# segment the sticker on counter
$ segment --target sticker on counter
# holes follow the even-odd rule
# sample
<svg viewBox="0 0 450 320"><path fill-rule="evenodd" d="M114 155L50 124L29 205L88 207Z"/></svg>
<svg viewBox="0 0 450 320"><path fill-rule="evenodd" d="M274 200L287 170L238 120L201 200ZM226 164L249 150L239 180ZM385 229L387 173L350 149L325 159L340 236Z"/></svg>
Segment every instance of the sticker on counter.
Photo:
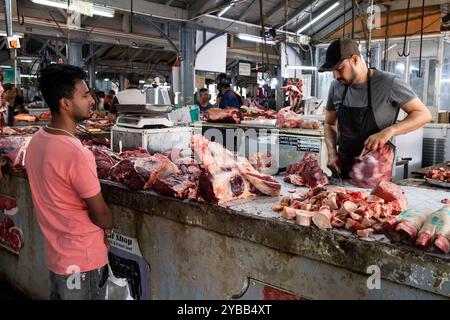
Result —
<svg viewBox="0 0 450 320"><path fill-rule="evenodd" d="M298 141L300 138L293 136L279 136L278 139L278 143L281 145L297 146L298 145Z"/></svg>
<svg viewBox="0 0 450 320"><path fill-rule="evenodd" d="M115 276L119 278L126 278L130 288L130 293L134 300L150 300L150 270L149 266L143 257L140 250L138 240L115 232L109 237L109 242L111 246L109 254L109 263Z"/></svg>
<svg viewBox="0 0 450 320"><path fill-rule="evenodd" d="M18 213L19 211L17 206L16 199L4 195L0 195L0 247L8 251L13 253L18 254L23 247L24 243L24 239L23 234L21 227L21 217Z"/></svg>
<svg viewBox="0 0 450 320"><path fill-rule="evenodd" d="M314 152L319 153L320 151L321 142L319 139L315 139L300 138L298 141L297 149L298 151L309 152Z"/></svg>

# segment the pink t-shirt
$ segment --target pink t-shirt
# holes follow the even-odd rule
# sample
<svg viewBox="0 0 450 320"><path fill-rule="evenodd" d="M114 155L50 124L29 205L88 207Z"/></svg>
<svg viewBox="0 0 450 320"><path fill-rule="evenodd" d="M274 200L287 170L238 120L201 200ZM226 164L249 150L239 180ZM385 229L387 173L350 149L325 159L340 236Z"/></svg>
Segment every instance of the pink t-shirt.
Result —
<svg viewBox="0 0 450 320"><path fill-rule="evenodd" d="M63 275L73 273L68 267L73 266L78 266L81 272L88 271L99 268L108 263L107 248L104 242L104 231L90 220L86 204L83 200L94 196L100 192L100 184L97 176L95 159L91 151L84 147L78 139L65 135L52 135L41 129L32 138L26 151L25 164L32 193L32 197L38 222L45 239L45 256L48 269L57 274Z"/></svg>

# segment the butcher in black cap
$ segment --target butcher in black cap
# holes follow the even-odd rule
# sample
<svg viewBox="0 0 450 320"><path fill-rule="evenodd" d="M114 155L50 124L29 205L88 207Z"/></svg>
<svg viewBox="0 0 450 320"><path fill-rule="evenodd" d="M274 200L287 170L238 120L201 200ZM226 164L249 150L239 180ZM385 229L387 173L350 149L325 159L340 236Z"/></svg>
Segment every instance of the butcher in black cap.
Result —
<svg viewBox="0 0 450 320"><path fill-rule="evenodd" d="M360 53L358 44L353 40L347 39L333 41L327 49L325 62L319 68L319 72L332 71L335 81L330 85L326 108L325 131L325 139L328 151L328 166L331 170L339 172L346 178L353 165L354 158L360 155L364 148L368 150L376 150L388 143L392 137L410 132L419 128L431 121L431 113L407 83L393 74L372 68L368 68ZM400 108L408 114L402 121L397 122Z"/></svg>
<svg viewBox="0 0 450 320"><path fill-rule="evenodd" d="M225 74L226 73L222 73L217 76L216 81L218 88L219 92L221 96L219 107L223 109L226 108L233 108L240 109L243 103L241 96L237 94L234 90L231 89L231 77Z"/></svg>

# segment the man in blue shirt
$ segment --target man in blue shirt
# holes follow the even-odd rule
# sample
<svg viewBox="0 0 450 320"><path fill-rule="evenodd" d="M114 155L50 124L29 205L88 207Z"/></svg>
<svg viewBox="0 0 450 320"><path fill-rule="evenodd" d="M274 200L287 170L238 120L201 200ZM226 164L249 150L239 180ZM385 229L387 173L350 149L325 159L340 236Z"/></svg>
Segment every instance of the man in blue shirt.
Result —
<svg viewBox="0 0 450 320"><path fill-rule="evenodd" d="M217 76L216 81L218 88L222 95L219 106L221 109L230 108L234 108L239 109L243 105L243 101L241 97L231 89L231 79L227 74L222 73Z"/></svg>

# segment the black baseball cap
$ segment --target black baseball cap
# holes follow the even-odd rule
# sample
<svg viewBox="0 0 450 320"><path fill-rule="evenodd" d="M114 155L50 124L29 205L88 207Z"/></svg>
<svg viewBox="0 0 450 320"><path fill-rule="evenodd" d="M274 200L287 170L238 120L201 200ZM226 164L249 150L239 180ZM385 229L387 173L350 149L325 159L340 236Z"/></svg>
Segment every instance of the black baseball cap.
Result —
<svg viewBox="0 0 450 320"><path fill-rule="evenodd" d="M318 71L321 72L331 71L344 60L356 55L360 56L359 46L357 42L351 39L338 39L331 43L327 49L326 54L326 60L324 64L320 67Z"/></svg>

